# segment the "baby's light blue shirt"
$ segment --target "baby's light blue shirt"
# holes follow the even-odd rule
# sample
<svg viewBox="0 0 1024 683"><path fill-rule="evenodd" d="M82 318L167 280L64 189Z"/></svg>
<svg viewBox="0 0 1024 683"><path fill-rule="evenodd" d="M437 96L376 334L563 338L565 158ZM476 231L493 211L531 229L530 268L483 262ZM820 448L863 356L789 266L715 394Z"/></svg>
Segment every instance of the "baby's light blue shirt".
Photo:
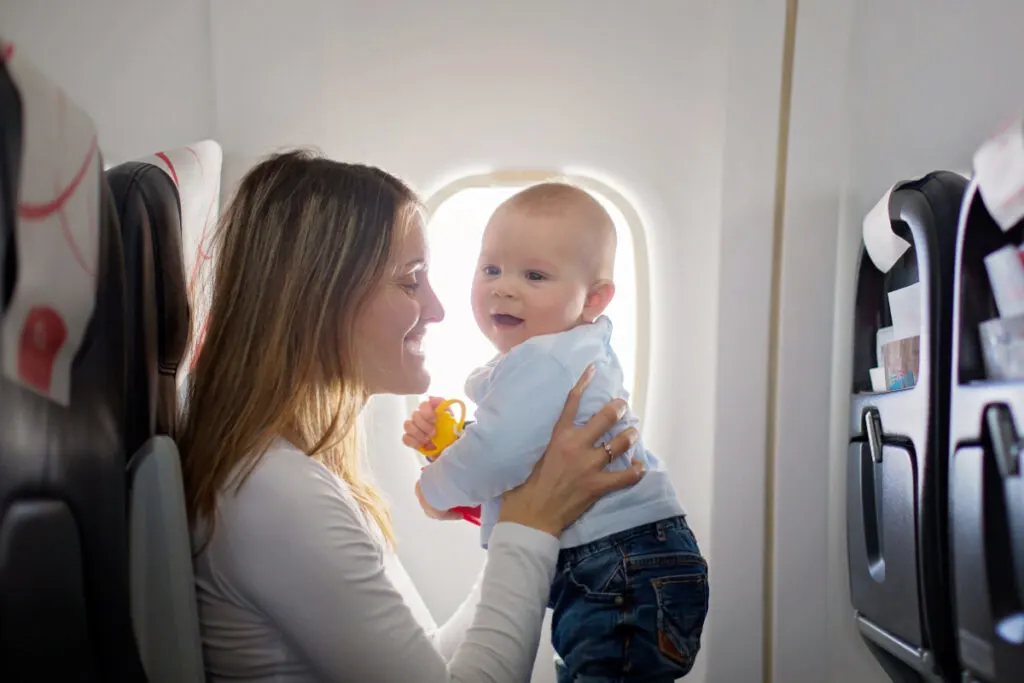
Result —
<svg viewBox="0 0 1024 683"><path fill-rule="evenodd" d="M581 400L574 423L582 425L614 398L629 399L624 386L622 369L610 343L612 325L605 315L591 324L582 324L568 331L531 338L473 372L466 383L466 393L477 405L475 422L421 473L421 492L428 503L437 509L482 505L481 542L485 548L500 508L501 494L524 481L545 450L569 392L589 364L595 363L595 374ZM605 495L561 534L562 548L584 544L626 529L685 513L661 461L645 448L641 437L627 452L613 461L606 470L627 469L633 456L643 461L647 473L636 485ZM606 441L640 421L629 411L600 441Z"/></svg>

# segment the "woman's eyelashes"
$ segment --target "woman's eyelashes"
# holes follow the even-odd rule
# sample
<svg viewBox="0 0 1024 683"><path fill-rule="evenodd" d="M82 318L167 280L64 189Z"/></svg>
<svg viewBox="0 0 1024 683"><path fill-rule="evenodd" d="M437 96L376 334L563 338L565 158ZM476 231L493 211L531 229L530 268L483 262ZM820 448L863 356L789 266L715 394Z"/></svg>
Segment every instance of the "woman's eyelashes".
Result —
<svg viewBox="0 0 1024 683"><path fill-rule="evenodd" d="M398 282L399 286L410 293L415 293L421 285L419 278L419 271L405 276Z"/></svg>

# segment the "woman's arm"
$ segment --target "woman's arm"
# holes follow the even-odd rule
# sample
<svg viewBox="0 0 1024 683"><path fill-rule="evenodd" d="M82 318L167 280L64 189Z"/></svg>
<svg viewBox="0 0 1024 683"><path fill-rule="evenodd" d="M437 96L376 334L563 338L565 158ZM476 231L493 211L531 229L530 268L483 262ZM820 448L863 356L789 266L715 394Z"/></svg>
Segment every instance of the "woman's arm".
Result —
<svg viewBox="0 0 1024 683"><path fill-rule="evenodd" d="M452 658L453 677L456 666L466 667L468 681L529 681L535 660L559 549L558 540L551 535L516 523L502 523L495 526L489 546L487 562L479 586L480 593L474 614L455 615L461 619L471 616L461 644L457 647ZM466 627L465 620L454 623L450 620L441 630L449 642L457 642L459 629Z"/></svg>
<svg viewBox="0 0 1024 683"><path fill-rule="evenodd" d="M447 662L452 658L456 649L460 645L472 623L480 597L481 586L484 575L484 569L482 569L468 595L445 623L431 632L431 638L436 649Z"/></svg>
<svg viewBox="0 0 1024 683"><path fill-rule="evenodd" d="M478 575L469 593L448 620L438 628L430 618L428 631L436 649L446 661L451 660L456 650L466 637L466 633L472 624L481 596L481 588L486 572L486 565ZM522 642L529 642L529 634L524 634Z"/></svg>
<svg viewBox="0 0 1024 683"><path fill-rule="evenodd" d="M460 639L458 629L443 628L438 638L450 644L462 640L447 663L386 575L381 550L374 541L357 506L341 482L316 463L291 461L285 467L257 468L230 507L230 519L222 520L230 537L230 572L245 600L261 611L324 680L387 683L414 681L425 683L518 683L529 680L558 551L558 539L542 531L508 523L496 526L480 588L481 598L471 625Z"/></svg>

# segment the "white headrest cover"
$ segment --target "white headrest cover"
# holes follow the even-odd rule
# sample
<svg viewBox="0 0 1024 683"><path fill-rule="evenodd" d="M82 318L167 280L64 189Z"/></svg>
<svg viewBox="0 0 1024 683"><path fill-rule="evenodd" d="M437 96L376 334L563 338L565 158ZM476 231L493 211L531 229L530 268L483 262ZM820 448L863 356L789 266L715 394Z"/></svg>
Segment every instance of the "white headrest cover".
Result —
<svg viewBox="0 0 1024 683"><path fill-rule="evenodd" d="M0 57L21 97L22 147L15 238L18 268L12 299L0 322L3 374L9 379L65 406L70 403L72 363L94 311L100 242L100 175L102 171L95 127L90 118L9 45L0 40Z"/></svg>

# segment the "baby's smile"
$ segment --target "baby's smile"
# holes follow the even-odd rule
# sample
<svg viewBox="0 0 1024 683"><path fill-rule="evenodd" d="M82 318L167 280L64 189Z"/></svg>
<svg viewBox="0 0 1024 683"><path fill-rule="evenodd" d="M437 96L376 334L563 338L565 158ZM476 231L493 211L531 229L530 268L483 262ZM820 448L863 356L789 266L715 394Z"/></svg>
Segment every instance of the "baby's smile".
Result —
<svg viewBox="0 0 1024 683"><path fill-rule="evenodd" d="M509 314L497 313L499 314L492 314L491 318L495 325L501 328L506 327L515 327L523 323L523 319Z"/></svg>

